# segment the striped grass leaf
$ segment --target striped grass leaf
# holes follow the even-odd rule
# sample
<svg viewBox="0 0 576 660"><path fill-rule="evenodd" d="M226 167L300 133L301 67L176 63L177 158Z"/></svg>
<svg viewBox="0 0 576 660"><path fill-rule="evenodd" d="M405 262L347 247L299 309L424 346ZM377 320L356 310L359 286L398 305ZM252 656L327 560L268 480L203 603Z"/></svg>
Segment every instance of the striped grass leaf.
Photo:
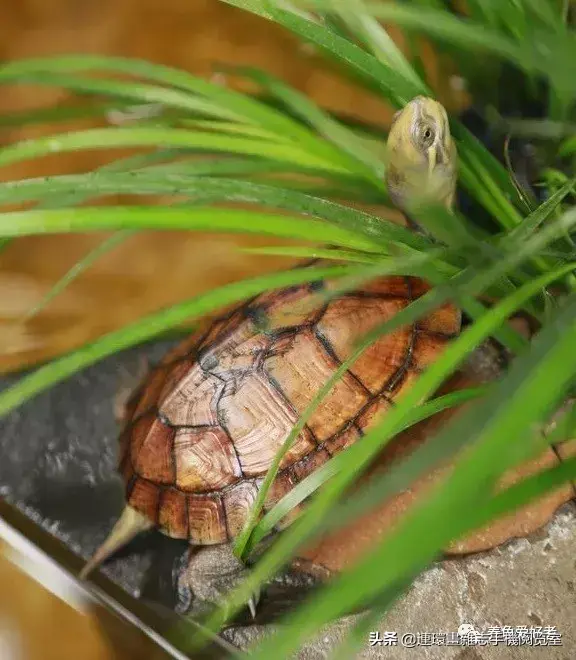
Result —
<svg viewBox="0 0 576 660"><path fill-rule="evenodd" d="M85 71L105 71L139 77L150 80L170 88L180 89L212 100L216 103L248 121L268 128L275 133L292 135L301 140L307 132L295 122L278 112L243 94L195 76L182 70L137 59L89 55L65 55L53 57L24 59L3 64L0 70L0 82L12 82L20 78L45 72L67 74Z"/></svg>
<svg viewBox="0 0 576 660"><path fill-rule="evenodd" d="M575 190L576 182L576 178L569 180L558 190L551 195L536 209L527 217L523 220L521 224L510 232L506 239L511 244L522 241L539 228L550 216L567 196Z"/></svg>
<svg viewBox="0 0 576 660"><path fill-rule="evenodd" d="M482 144L473 134L459 122L452 121L452 131L458 146L460 179L466 188L493 216L496 221L506 229L511 229L521 223L521 216L517 208L523 208L522 201L505 168Z"/></svg>
<svg viewBox="0 0 576 660"><path fill-rule="evenodd" d="M181 127L192 129L197 129L232 135L242 135L247 137L260 138L268 141L289 142L289 138L266 130L254 125L236 122L215 120L197 119L183 119L178 122Z"/></svg>
<svg viewBox="0 0 576 660"><path fill-rule="evenodd" d="M277 3L273 2L252 3L246 4L241 0L223 0L224 2L238 6L270 19L282 25L299 36L303 41L312 43L345 64L363 79L368 80L388 98L394 98L394 104L400 107L420 93L425 93L425 87L417 86L361 48L332 30L293 11L282 10Z"/></svg>
<svg viewBox="0 0 576 660"><path fill-rule="evenodd" d="M76 119L94 119L103 117L109 112L123 108L128 103L120 103L117 101L106 100L106 101L78 104L73 104L61 105L54 107L44 107L37 109L9 113L5 113L0 116L0 128L22 128L23 126L48 123L65 122Z"/></svg>
<svg viewBox="0 0 576 660"><path fill-rule="evenodd" d="M406 79L411 81L417 87L426 89L424 78L419 76L411 65L402 51L390 36L382 24L375 20L367 9L366 3L362 0L333 0L329 5L342 19L365 46L371 50L375 57L392 69L399 72Z"/></svg>
<svg viewBox="0 0 576 660"><path fill-rule="evenodd" d="M242 117L226 107L211 102L202 97L190 94L180 90L154 85L132 82L124 80L120 81L115 80L67 75L51 71L48 67L43 71L28 73L20 73L17 78L20 83L29 83L60 87L74 91L123 99L146 104L160 104L167 107L216 118L232 121L240 121ZM0 81L5 81L10 79L3 76L0 69Z"/></svg>
<svg viewBox="0 0 576 660"><path fill-rule="evenodd" d="M240 250L249 254L257 254L271 256L275 256L296 257L304 259L312 259L339 260L366 264L368 263L386 262L387 257L379 255L334 249L324 248L270 246L264 246L262 247L244 247Z"/></svg>
<svg viewBox="0 0 576 660"><path fill-rule="evenodd" d="M432 37L450 42L469 51L473 50L492 53L521 67L550 77L555 75L549 66L561 64L555 58L561 54L557 50L547 51L538 47L537 40L539 36L548 43L548 38L551 34L559 38L560 33L556 31L550 32L539 30L532 33L530 42L520 35L518 40L501 30L489 29L480 23L460 18L444 10L430 9L402 4L393 4L377 0L366 4L367 10L374 17L395 23L404 27L421 31ZM333 0L323 0L329 6ZM504 2L501 6L511 6ZM500 7L498 15L502 16ZM570 49L565 54L570 54Z"/></svg>

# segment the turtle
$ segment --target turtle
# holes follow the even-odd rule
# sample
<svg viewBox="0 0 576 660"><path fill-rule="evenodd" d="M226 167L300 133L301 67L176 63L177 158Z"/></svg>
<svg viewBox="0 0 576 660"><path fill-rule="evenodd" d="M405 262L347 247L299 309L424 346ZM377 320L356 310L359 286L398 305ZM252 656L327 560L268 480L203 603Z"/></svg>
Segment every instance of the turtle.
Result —
<svg viewBox="0 0 576 660"><path fill-rule="evenodd" d="M375 278L356 291L344 293L318 307L316 293L333 283L319 281L263 293L212 321L208 328L185 339L153 368L127 404L120 440L120 472L126 488L126 506L110 535L85 566L82 577L141 531L155 527L170 537L187 540L197 553L205 546L228 547L243 528L272 460L306 407L355 347L355 342L374 327L398 313L431 287L418 277L393 275ZM264 511L268 510L300 481L361 437L374 421L392 407L397 399L460 331L461 313L448 302L411 325L398 328L372 344L344 374L305 425L280 463L279 471L265 499ZM432 99L417 96L394 117L388 140L388 180L391 198L402 208L415 180L419 193L428 189L447 206L451 205L455 183L455 153L444 107ZM280 530L293 519L292 514L279 525Z"/></svg>

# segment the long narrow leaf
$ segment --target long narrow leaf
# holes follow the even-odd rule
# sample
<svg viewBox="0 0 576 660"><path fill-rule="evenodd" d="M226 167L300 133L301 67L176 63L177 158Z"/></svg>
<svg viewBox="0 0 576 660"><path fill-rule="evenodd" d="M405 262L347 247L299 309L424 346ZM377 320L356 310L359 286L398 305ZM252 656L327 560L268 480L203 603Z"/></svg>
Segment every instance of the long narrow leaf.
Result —
<svg viewBox="0 0 576 660"><path fill-rule="evenodd" d="M76 209L37 210L3 213L0 217L0 236L9 237L53 233L95 231L127 229L197 230L217 232L251 233L323 243L327 242L344 247L378 252L379 242L358 235L344 228L320 221L293 216L249 212L244 210L195 207L149 207L127 206L123 207L92 207Z"/></svg>
<svg viewBox="0 0 576 660"><path fill-rule="evenodd" d="M385 189L383 182L384 166L382 160L364 146L360 140L351 130L340 123L302 94L271 75L253 68L242 67L235 69L240 74L252 79L274 96L280 99L295 115L300 117L314 128L321 135L339 147L364 166L362 170L375 187Z"/></svg>
<svg viewBox="0 0 576 660"><path fill-rule="evenodd" d="M300 213L323 219L347 228L365 237L407 245L419 250L427 250L431 245L430 241L415 234L403 227L384 218L331 201L297 192L263 184L223 178L199 177L193 175L172 174L165 168L161 166L152 173L125 174L117 173L113 175L91 174L0 183L0 203L12 203L41 198L45 195L61 194L73 190L89 191L96 195L108 193L198 195L214 194L213 200L247 202ZM239 162L239 168L245 167Z"/></svg>
<svg viewBox="0 0 576 660"><path fill-rule="evenodd" d="M272 274L230 284L142 319L120 330L110 333L62 358L41 367L12 386L0 393L0 416L4 415L42 391L82 369L100 360L121 350L150 339L184 322L204 315L226 306L274 288L294 285L305 282L344 275L350 272L350 266L334 266L323 268L307 268Z"/></svg>
<svg viewBox="0 0 576 660"><path fill-rule="evenodd" d="M95 149L129 147L170 147L212 152L240 153L288 162L298 166L318 168L330 172L346 173L350 170L338 162L338 157L331 154L331 158L323 159L296 145L276 142L265 142L261 140L234 136L220 135L176 129L148 127L149 128L115 128L91 129L24 141L4 148L0 152L0 167L9 164L53 153L60 153L84 149Z"/></svg>
<svg viewBox="0 0 576 660"><path fill-rule="evenodd" d="M570 348L576 328L576 297L555 322L543 331L534 346L533 352L516 365L494 393L479 406L472 408L470 416L474 423L467 428L463 415L457 429L474 438L476 444L460 458L451 476L419 506L398 524L389 536L355 566L332 583L289 618L281 632L264 641L253 654L256 659L264 659L275 653L286 658L321 625L374 597L393 584L405 573L424 568L449 541L469 530L477 521L470 522L465 512L492 487L496 480L511 463L526 456L527 444L510 441L520 437L552 407L572 379L576 367L576 353ZM545 368L549 384L554 377L552 388L543 391L537 379ZM493 462L495 449L500 449L500 462ZM452 426L443 433L456 432L456 425ZM425 527L429 533L423 536L421 531ZM509 444L505 453L504 441ZM501 406L504 399L509 405Z"/></svg>
<svg viewBox="0 0 576 660"><path fill-rule="evenodd" d="M438 388L443 381L474 348L509 317L522 303L533 295L551 279L551 275L529 283L489 311L449 346L442 357L427 370L401 398L395 407L388 412L384 419L365 435L361 443L357 443L348 450L350 456L354 451L355 459L348 464L355 466L336 475L316 497L302 517L282 535L273 548L265 554L247 579L231 593L224 609L220 609L210 618L209 625L215 629L241 608L261 581L267 579L283 565L298 547L315 537L321 530L336 500L369 463L389 439L397 433L407 413ZM396 326L399 315L406 316L407 309L397 314L386 326ZM411 304L412 308L423 307L422 298ZM437 297L439 293L435 289L430 295ZM386 327L386 331L390 331L392 327ZM555 277L561 276L556 272Z"/></svg>

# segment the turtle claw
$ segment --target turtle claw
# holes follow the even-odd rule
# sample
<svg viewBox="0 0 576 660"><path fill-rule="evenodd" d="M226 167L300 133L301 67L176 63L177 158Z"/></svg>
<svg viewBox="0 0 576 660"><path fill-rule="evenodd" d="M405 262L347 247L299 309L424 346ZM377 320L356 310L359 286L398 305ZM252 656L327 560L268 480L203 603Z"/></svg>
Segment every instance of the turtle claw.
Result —
<svg viewBox="0 0 576 660"><path fill-rule="evenodd" d="M252 620L256 620L257 610L257 606L259 603L261 593L259 589L258 591L253 593L253 595L248 599L247 606L250 612Z"/></svg>

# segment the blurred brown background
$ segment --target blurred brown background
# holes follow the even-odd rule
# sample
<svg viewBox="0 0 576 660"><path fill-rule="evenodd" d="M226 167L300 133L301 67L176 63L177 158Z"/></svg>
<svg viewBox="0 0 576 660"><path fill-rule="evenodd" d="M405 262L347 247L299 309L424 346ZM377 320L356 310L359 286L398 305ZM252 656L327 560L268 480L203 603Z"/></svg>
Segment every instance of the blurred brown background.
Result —
<svg viewBox="0 0 576 660"><path fill-rule="evenodd" d="M278 259L251 256L234 249L238 245L270 245L271 239L167 233L141 234L134 236L102 258L36 317L23 321L23 316L40 300L45 292L83 255L104 239L98 234L19 239L0 255L0 370L11 370L58 354L148 313L217 285L277 267ZM262 67L278 75L327 108L385 125L392 113L379 99L345 81L336 71L332 71L314 51L274 24L214 0L31 0L1 0L0 5L0 57L4 60L68 53L88 53L132 56L183 68L205 77L212 77L215 63L228 62ZM9 179L85 171L126 154L117 151L89 151L80 153L56 155L0 169L0 178ZM0 88L0 114L60 104L70 98L70 93L59 89L24 85ZM87 127L86 120L0 131L1 145L28 137ZM451 103L446 78L439 76L430 57L431 76L445 102ZM108 203L123 203L122 197L108 198ZM235 84L220 75L222 83Z"/></svg>
<svg viewBox="0 0 576 660"><path fill-rule="evenodd" d="M142 234L131 238L101 259L35 318L22 323L22 317L65 272L92 247L102 241L102 235L29 238L16 241L0 255L0 370L13 370L70 349L152 311L222 283L278 267L278 260L243 254L235 249L237 245L269 245L271 240L202 234ZM229 62L267 68L326 107L385 125L392 112L376 98L345 81L312 51L272 24L214 0L0 0L0 58L4 61L49 54L88 53L133 56L186 69L210 78L214 63ZM41 588L0 557L0 629L10 628L22 642L25 660L80 657L94 659L118 657L92 623ZM122 154L99 151L61 155L23 163L0 172L4 180L58 173L84 172ZM66 100L67 92L46 87L0 87L0 114L59 104ZM1 144L62 130L84 128L87 123L73 122L62 125L0 130ZM433 73L438 91L447 90L446 80ZM57 630L66 630L66 635L54 637ZM138 651L122 657L141 657ZM10 602L1 598L10 592ZM451 99L441 93L445 103Z"/></svg>

